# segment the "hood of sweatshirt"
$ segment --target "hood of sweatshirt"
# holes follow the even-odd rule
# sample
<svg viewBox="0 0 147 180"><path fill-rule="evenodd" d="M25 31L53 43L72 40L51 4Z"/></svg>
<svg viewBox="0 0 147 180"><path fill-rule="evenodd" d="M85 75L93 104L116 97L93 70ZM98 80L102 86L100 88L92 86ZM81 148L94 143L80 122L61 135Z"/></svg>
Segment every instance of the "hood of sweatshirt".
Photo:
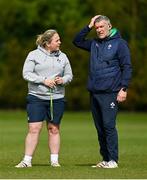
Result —
<svg viewBox="0 0 147 180"><path fill-rule="evenodd" d="M43 48L40 46L38 46L37 49L38 49L48 56L53 57L58 57L61 53L61 51L60 50L49 52L44 48Z"/></svg>

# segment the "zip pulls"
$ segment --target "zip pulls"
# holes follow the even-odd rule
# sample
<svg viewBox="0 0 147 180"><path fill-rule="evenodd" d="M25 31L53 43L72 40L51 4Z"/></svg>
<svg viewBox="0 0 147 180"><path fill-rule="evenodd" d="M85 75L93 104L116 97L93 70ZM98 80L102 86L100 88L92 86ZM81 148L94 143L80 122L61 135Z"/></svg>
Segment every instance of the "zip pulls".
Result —
<svg viewBox="0 0 147 180"><path fill-rule="evenodd" d="M51 121L53 121L53 89L51 88L49 88L50 102L50 111L51 117Z"/></svg>

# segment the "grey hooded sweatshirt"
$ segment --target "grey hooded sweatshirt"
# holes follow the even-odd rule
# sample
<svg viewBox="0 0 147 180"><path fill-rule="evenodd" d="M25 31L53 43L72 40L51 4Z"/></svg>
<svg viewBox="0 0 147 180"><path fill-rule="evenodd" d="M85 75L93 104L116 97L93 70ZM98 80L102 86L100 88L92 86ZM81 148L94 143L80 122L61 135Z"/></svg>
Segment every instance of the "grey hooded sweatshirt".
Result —
<svg viewBox="0 0 147 180"><path fill-rule="evenodd" d="M49 100L50 98L50 93L52 93L52 95L53 99L57 99L62 98L65 96L65 87L63 87L67 84L72 80L73 76L72 71L69 60L68 61L67 55L60 51L50 53L43 48L39 46L36 50L31 51L28 55L25 61L23 68L23 77L27 82L28 80L28 94L30 94L36 96L41 99L45 100ZM57 76L59 76L63 78L63 84L61 85L56 85L56 87L51 90L49 87L45 86L43 82L46 78L53 79Z"/></svg>

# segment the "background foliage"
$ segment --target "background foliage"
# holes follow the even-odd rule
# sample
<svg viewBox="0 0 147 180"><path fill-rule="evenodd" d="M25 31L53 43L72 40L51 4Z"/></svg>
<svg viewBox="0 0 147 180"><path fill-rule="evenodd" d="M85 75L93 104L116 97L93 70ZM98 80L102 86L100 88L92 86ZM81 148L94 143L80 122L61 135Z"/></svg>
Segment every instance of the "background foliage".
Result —
<svg viewBox="0 0 147 180"><path fill-rule="evenodd" d="M0 0L0 15L1 19L0 34L0 108L21 108L25 106L25 97L27 93L27 82L24 81L22 77L22 70L23 64L28 52L36 48L35 44L36 36L48 29L53 28L57 29L61 37L62 43L62 49L69 57L72 67L74 75L74 79L70 85L66 88L66 95L68 102L68 109L77 110L81 109L84 110L89 109L89 95L86 89L86 84L88 68L88 62L89 54L77 48L71 43L76 33L84 26L89 23L90 19L97 14L103 14L111 18L113 26L117 28L121 31L122 37L128 41L131 50L133 69L133 78L130 86L128 100L122 106L123 109L132 110L147 110L147 78L146 74L147 70L147 38L146 34L147 20L146 22L147 14L147 0L104 0L106 1L100 0L99 1L93 0L76 0L72 1L68 0L14 0L10 1L6 0ZM95 36L94 30L89 36Z"/></svg>

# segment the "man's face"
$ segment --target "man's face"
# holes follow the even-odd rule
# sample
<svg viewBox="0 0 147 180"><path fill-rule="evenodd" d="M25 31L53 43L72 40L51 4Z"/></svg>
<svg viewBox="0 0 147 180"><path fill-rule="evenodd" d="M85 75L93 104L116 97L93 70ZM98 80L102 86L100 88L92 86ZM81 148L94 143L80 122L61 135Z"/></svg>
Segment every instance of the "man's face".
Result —
<svg viewBox="0 0 147 180"><path fill-rule="evenodd" d="M111 28L112 27L110 23L109 23L105 20L101 20L100 22L96 22L94 26L96 30L97 36L98 34L99 39L103 39L107 37L108 35L109 37L109 33L111 32L109 32Z"/></svg>

